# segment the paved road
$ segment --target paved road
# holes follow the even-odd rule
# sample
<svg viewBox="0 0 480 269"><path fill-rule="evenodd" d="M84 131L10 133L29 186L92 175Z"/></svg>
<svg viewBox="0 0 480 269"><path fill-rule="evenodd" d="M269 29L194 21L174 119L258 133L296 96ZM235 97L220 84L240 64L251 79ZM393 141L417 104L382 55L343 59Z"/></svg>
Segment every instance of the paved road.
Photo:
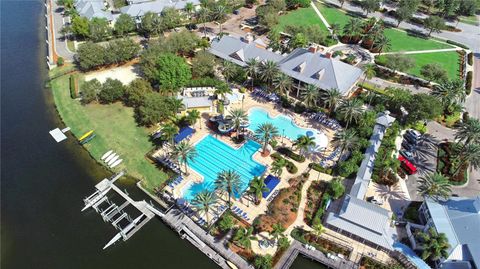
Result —
<svg viewBox="0 0 480 269"><path fill-rule="evenodd" d="M67 19L62 16L63 7L59 7L56 2L56 1L51 0L52 9L53 17L53 21L55 33L55 48L57 55L63 57L65 61L69 61L69 62L73 61L73 59L74 53L68 50L67 45L67 43L63 36L60 32L64 24L64 20L66 20Z"/></svg>

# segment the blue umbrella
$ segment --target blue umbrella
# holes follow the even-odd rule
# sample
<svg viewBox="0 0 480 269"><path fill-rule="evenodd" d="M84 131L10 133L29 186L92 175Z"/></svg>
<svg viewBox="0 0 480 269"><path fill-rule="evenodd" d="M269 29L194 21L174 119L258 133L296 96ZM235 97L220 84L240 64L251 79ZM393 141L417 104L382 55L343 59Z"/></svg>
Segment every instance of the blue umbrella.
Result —
<svg viewBox="0 0 480 269"><path fill-rule="evenodd" d="M307 136L312 137L314 135L313 131L307 131L306 134Z"/></svg>

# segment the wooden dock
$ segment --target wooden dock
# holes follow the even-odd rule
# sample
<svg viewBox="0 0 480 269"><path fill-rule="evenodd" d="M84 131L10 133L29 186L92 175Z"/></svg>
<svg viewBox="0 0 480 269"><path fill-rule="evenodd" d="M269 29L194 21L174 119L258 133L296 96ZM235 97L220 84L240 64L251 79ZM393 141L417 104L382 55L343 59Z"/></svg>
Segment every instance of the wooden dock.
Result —
<svg viewBox="0 0 480 269"><path fill-rule="evenodd" d="M348 260L343 259L337 256L334 258L330 258L326 256L323 252L316 250L312 250L306 249L298 240L294 240L290 246L277 263L274 269L288 269L292 265L294 261L298 256L300 254L308 258L318 262L330 268L339 269L357 269L358 265Z"/></svg>

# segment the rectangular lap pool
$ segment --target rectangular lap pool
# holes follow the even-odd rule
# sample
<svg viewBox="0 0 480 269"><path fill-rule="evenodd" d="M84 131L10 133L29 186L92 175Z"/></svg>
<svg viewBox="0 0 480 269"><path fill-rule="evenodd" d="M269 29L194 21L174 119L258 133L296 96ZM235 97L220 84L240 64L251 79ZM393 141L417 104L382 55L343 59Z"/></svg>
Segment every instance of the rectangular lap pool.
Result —
<svg viewBox="0 0 480 269"><path fill-rule="evenodd" d="M208 135L195 145L198 155L193 161L188 162L188 166L204 177L203 183L194 184L184 190L183 194L183 198L187 200L192 200L196 194L204 190L214 191L215 187L214 183L219 173L224 170L235 170L240 176L241 182L241 192L235 195L237 198L247 189L249 184L253 177L262 175L266 168L265 166L253 160L253 155L261 148L260 144L250 140L243 145L239 149L235 149L210 135Z"/></svg>

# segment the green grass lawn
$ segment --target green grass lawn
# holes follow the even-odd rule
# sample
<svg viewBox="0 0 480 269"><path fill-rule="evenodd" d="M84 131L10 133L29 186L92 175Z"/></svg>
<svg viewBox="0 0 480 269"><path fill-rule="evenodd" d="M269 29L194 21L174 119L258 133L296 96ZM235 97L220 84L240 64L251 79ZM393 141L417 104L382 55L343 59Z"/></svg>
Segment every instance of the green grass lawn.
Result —
<svg viewBox="0 0 480 269"><path fill-rule="evenodd" d="M74 43L74 41L67 39L67 46L68 48L71 52L75 52L76 50Z"/></svg>
<svg viewBox="0 0 480 269"><path fill-rule="evenodd" d="M337 8L325 5L321 3L316 3L317 8L319 9L321 13L329 24L338 23L342 29L344 26L352 17L344 12Z"/></svg>
<svg viewBox="0 0 480 269"><path fill-rule="evenodd" d="M418 37L408 35L407 32L391 28L384 30L384 32L386 37L390 40L391 46L389 50L390 52L405 51L428 50L437 49L454 48L451 45L441 42L436 41L432 39L426 39Z"/></svg>
<svg viewBox="0 0 480 269"><path fill-rule="evenodd" d="M279 22L275 29L279 31L283 31L287 25L306 26L316 24L320 25L321 29L328 34L328 30L311 6L307 8L300 8L296 10L288 12L288 13L279 17Z"/></svg>
<svg viewBox="0 0 480 269"><path fill-rule="evenodd" d="M453 46L442 42L438 42L434 40L430 39L425 39L418 37L408 35L405 31L389 28L384 30L386 37L390 39L391 46L392 47L388 50L393 52L400 51L428 50L435 49L452 48ZM329 24L335 23L339 24L341 28L353 17L350 15L335 7L325 5L321 3L317 3L316 5Z"/></svg>
<svg viewBox="0 0 480 269"><path fill-rule="evenodd" d="M51 82L52 90L57 109L65 124L70 127L74 135L78 137L90 130L95 130L96 137L84 146L96 160L100 160L101 156L107 151L111 149L120 154L123 161L115 170L125 169L129 175L139 179L143 179L144 185L149 191L167 179L167 175L162 171L157 168L146 159L145 155L153 146L148 138L149 131L143 127L138 127L133 117L134 113L133 109L126 107L119 103L109 105L91 104L86 106L82 106L79 101L71 99L69 91L69 81L68 76L63 76L56 79Z"/></svg>
<svg viewBox="0 0 480 269"><path fill-rule="evenodd" d="M415 54L409 54L408 57L415 59L415 67L412 68L406 71L406 73L419 77L424 78L420 73L421 67L429 63L439 63L447 72L449 78L451 79L458 78L460 65L459 60L460 62L459 54L455 51L450 51L446 52L427 53ZM385 60L383 55L378 58L380 62Z"/></svg>

